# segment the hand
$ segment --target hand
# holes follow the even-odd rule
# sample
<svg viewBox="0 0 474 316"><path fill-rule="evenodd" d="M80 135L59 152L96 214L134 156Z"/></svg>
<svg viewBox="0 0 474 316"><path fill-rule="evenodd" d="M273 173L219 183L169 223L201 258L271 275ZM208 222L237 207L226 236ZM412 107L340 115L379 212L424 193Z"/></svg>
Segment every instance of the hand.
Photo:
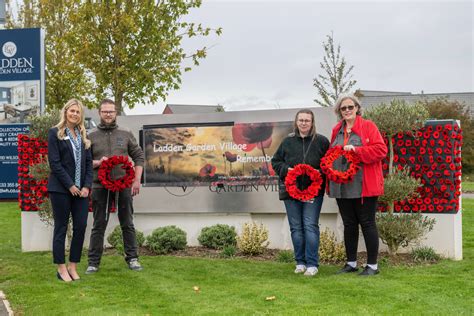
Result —
<svg viewBox="0 0 474 316"><path fill-rule="evenodd" d="M132 192L132 196L134 196L138 194L139 194L140 188L140 180L134 180L134 181L131 188Z"/></svg>
<svg viewBox="0 0 474 316"><path fill-rule="evenodd" d="M289 171L293 170L295 168L289 167L288 170Z"/></svg>
<svg viewBox="0 0 474 316"><path fill-rule="evenodd" d="M81 197L86 198L88 197L90 191L89 188L85 187L84 186L81 190Z"/></svg>
<svg viewBox="0 0 474 316"><path fill-rule="evenodd" d="M355 151L355 147L352 145L347 145L342 148L346 151Z"/></svg>
<svg viewBox="0 0 474 316"><path fill-rule="evenodd" d="M74 185L70 187L69 190L73 196L79 196L77 197L81 196L81 190Z"/></svg>
<svg viewBox="0 0 474 316"><path fill-rule="evenodd" d="M109 158L104 156L99 160L93 160L93 168L99 168L103 161L109 160L107 159Z"/></svg>

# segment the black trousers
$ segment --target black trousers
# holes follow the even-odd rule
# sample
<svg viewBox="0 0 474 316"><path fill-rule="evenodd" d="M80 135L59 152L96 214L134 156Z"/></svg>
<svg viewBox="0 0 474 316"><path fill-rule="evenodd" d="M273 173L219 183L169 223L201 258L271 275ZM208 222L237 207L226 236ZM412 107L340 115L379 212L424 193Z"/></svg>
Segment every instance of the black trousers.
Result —
<svg viewBox="0 0 474 316"><path fill-rule="evenodd" d="M65 240L70 217L72 214L72 226L73 230L70 250L69 261L77 263L80 262L87 223L88 211L88 198L75 197L68 193L66 194L54 192L49 192L49 195L53 211L54 222L53 245L53 262L56 264L65 264Z"/></svg>
<svg viewBox="0 0 474 316"><path fill-rule="evenodd" d="M108 223L107 210L107 198L108 190L104 189L92 189L92 199L93 215L94 219L89 248L88 256L89 266L93 266L98 267L103 253L104 243L104 235ZM134 258L138 258L138 254L135 229L133 222L133 199L131 195L131 189L126 189L119 193L118 216L123 236L126 263L127 262ZM115 197L115 193L110 192L109 199L109 210Z"/></svg>
<svg viewBox="0 0 474 316"><path fill-rule="evenodd" d="M363 197L365 198L347 199L336 199L343 222L344 226L344 240L347 258L347 261L357 261L357 252L359 233L359 224L361 227L367 250L367 264L376 264L377 260L379 245L379 238L375 218L377 202L377 197Z"/></svg>

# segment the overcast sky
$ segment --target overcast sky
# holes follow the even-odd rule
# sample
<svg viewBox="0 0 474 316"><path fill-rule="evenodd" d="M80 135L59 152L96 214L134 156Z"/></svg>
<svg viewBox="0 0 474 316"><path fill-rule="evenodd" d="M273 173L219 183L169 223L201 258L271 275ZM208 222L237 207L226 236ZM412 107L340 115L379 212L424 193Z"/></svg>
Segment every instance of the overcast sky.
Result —
<svg viewBox="0 0 474 316"><path fill-rule="evenodd" d="M167 100L156 106L138 106L128 113L138 114L149 113L162 113L165 103L182 104L223 105L227 111L315 106L316 90L313 86L313 79L321 70L319 65L323 57L322 42L326 40L326 35L333 31L335 43L339 43L348 64L354 65L353 75L357 82L355 87L365 90L403 91L415 93L473 92L473 21L474 11L472 1L314 1L248 1L204 0L201 7L192 11L186 20L200 22L209 27L222 27L224 34L186 42L183 46L189 51L203 46L212 47L200 66L183 75L181 90L171 91Z"/></svg>

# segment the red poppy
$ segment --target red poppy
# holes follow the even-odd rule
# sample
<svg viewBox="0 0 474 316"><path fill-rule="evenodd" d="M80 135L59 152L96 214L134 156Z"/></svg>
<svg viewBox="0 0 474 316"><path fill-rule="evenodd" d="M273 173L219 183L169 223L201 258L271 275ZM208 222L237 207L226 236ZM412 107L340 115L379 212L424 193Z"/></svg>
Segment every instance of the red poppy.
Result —
<svg viewBox="0 0 474 316"><path fill-rule="evenodd" d="M231 162L235 162L237 159L237 154L232 154L231 152L227 151L226 150L225 154L224 154L227 160L227 161Z"/></svg>
<svg viewBox="0 0 474 316"><path fill-rule="evenodd" d="M273 123L241 123L235 124L232 128L232 134L234 143L236 144L247 145L241 149L247 152L252 150L256 147L260 149L270 147L271 143L272 143Z"/></svg>
<svg viewBox="0 0 474 316"><path fill-rule="evenodd" d="M207 164L201 168L199 172L199 177L213 177L215 174L216 168L217 167L210 164Z"/></svg>

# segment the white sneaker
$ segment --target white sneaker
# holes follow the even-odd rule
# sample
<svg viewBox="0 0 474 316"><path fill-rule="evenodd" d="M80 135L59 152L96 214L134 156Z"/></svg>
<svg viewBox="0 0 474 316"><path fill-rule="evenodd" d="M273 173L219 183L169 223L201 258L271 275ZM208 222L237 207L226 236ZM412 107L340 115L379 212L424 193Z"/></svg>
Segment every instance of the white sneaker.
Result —
<svg viewBox="0 0 474 316"><path fill-rule="evenodd" d="M296 269L294 271L295 274L300 274L305 272L306 270L306 266L304 265L296 265Z"/></svg>
<svg viewBox="0 0 474 316"><path fill-rule="evenodd" d="M316 267L309 267L304 274L306 276L313 276L317 274L318 272L318 268Z"/></svg>

